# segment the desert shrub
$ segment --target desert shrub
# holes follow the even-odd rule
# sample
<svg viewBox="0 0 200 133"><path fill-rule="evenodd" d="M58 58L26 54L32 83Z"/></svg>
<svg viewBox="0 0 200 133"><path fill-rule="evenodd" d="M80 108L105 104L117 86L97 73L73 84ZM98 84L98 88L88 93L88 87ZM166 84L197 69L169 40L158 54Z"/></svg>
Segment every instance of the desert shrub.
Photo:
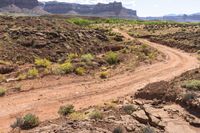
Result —
<svg viewBox="0 0 200 133"><path fill-rule="evenodd" d="M194 90L200 90L200 80L191 80L184 82L182 85L182 87L187 89Z"/></svg>
<svg viewBox="0 0 200 133"><path fill-rule="evenodd" d="M108 72L106 71L104 71L100 73L100 78L105 79L108 77Z"/></svg>
<svg viewBox="0 0 200 133"><path fill-rule="evenodd" d="M25 74L20 74L17 78L20 80L25 80L27 77L27 75Z"/></svg>
<svg viewBox="0 0 200 133"><path fill-rule="evenodd" d="M87 19L79 18L72 18L68 19L68 22L81 26L87 26L93 23L92 22L92 21Z"/></svg>
<svg viewBox="0 0 200 133"><path fill-rule="evenodd" d="M182 101L185 102L189 101L196 98L197 96L194 92L190 92L185 94L184 94L182 98Z"/></svg>
<svg viewBox="0 0 200 133"><path fill-rule="evenodd" d="M77 69L76 67L75 73L78 75L84 75L86 70L82 67L78 67Z"/></svg>
<svg viewBox="0 0 200 133"><path fill-rule="evenodd" d="M142 133L155 133L154 129L149 126L146 126L142 128Z"/></svg>
<svg viewBox="0 0 200 133"><path fill-rule="evenodd" d="M35 65L39 67L47 67L51 65L51 62L49 60L45 59L36 58L35 61Z"/></svg>
<svg viewBox="0 0 200 133"><path fill-rule="evenodd" d="M16 91L21 91L22 86L20 84L16 84L15 87L11 88L14 89Z"/></svg>
<svg viewBox="0 0 200 133"><path fill-rule="evenodd" d="M23 118L16 118L16 122L10 126L13 128L20 127L22 129L30 129L35 127L39 125L39 119L36 115L30 114L25 115Z"/></svg>
<svg viewBox="0 0 200 133"><path fill-rule="evenodd" d="M2 82L6 80L5 76L4 76L0 74L0 82Z"/></svg>
<svg viewBox="0 0 200 133"><path fill-rule="evenodd" d="M3 88L0 88L0 97L4 96L6 92L7 91Z"/></svg>
<svg viewBox="0 0 200 133"><path fill-rule="evenodd" d="M75 53L71 53L67 56L67 60L70 61L73 59L77 58L78 56L79 55Z"/></svg>
<svg viewBox="0 0 200 133"><path fill-rule="evenodd" d="M94 58L95 57L91 54L85 54L81 56L82 61L87 62L91 62Z"/></svg>
<svg viewBox="0 0 200 133"><path fill-rule="evenodd" d="M121 126L117 126L119 127L114 128L113 133L123 133L123 128Z"/></svg>
<svg viewBox="0 0 200 133"><path fill-rule="evenodd" d="M33 68L29 70L27 74L28 77L31 78L37 77L39 75L39 71L35 68Z"/></svg>
<svg viewBox="0 0 200 133"><path fill-rule="evenodd" d="M75 113L74 106L72 105L64 105L66 106L61 106L58 112L59 115L62 116L66 116L73 113L74 111Z"/></svg>
<svg viewBox="0 0 200 133"><path fill-rule="evenodd" d="M83 120L87 117L86 116L84 113L76 112L75 112L69 115L69 117L70 120L77 120L78 121Z"/></svg>
<svg viewBox="0 0 200 133"><path fill-rule="evenodd" d="M102 115L101 111L97 110L92 111L89 115L89 118L92 119L96 120L101 119L103 119L103 113Z"/></svg>
<svg viewBox="0 0 200 133"><path fill-rule="evenodd" d="M67 74L73 71L74 68L71 62L67 62L62 64L59 66L60 73L63 74Z"/></svg>
<svg viewBox="0 0 200 133"><path fill-rule="evenodd" d="M105 58L105 59L110 65L117 64L119 62L118 55L117 53L111 51L111 52L106 53Z"/></svg>
<svg viewBox="0 0 200 133"><path fill-rule="evenodd" d="M134 105L130 104L128 105L124 105L122 108L124 112L130 115L131 114L135 111L136 111L136 109Z"/></svg>

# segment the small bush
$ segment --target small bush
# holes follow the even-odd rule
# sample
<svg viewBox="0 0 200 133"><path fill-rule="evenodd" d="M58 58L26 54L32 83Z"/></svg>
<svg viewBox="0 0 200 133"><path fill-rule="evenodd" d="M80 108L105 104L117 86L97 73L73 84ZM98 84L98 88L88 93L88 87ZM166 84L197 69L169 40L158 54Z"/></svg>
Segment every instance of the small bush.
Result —
<svg viewBox="0 0 200 133"><path fill-rule="evenodd" d="M149 126L145 126L147 127L142 128L142 133L155 133L154 129Z"/></svg>
<svg viewBox="0 0 200 133"><path fill-rule="evenodd" d="M194 92L190 92L185 94L184 94L182 98L182 101L185 102L189 101L196 98L197 96Z"/></svg>
<svg viewBox="0 0 200 133"><path fill-rule="evenodd" d="M59 68L61 74L67 74L71 72L73 72L74 67L73 66L70 62L66 62L66 63L60 65Z"/></svg>
<svg viewBox="0 0 200 133"><path fill-rule="evenodd" d="M0 82L2 82L6 80L5 76L4 76L0 74Z"/></svg>
<svg viewBox="0 0 200 133"><path fill-rule="evenodd" d="M134 105L130 105L132 104L128 105L124 105L123 108L122 108L124 112L130 115L135 111L136 111L136 107L135 109Z"/></svg>
<svg viewBox="0 0 200 133"><path fill-rule="evenodd" d="M32 114L28 114L26 115L22 118L16 118L16 122L10 126L13 128L20 127L22 129L30 129L35 127L39 125L39 118L36 116Z"/></svg>
<svg viewBox="0 0 200 133"><path fill-rule="evenodd" d="M78 57L78 54L72 53L71 53L67 56L67 60L72 61L70 60L74 59Z"/></svg>
<svg viewBox="0 0 200 133"><path fill-rule="evenodd" d="M30 69L27 74L28 77L31 78L37 77L39 75L39 71L35 68L31 69Z"/></svg>
<svg viewBox="0 0 200 133"><path fill-rule="evenodd" d="M0 97L4 96L6 92L7 91L3 88L0 88Z"/></svg>
<svg viewBox="0 0 200 133"><path fill-rule="evenodd" d="M108 72L105 71L100 73L100 78L104 79L108 78Z"/></svg>
<svg viewBox="0 0 200 133"><path fill-rule="evenodd" d="M186 81L186 82L182 84L182 87L187 89L194 90L200 90L200 80L188 80L190 81Z"/></svg>
<svg viewBox="0 0 200 133"><path fill-rule="evenodd" d="M51 62L49 60L45 59L36 58L35 61L35 65L39 67L47 67L51 65Z"/></svg>
<svg viewBox="0 0 200 133"><path fill-rule="evenodd" d="M117 64L119 62L118 55L117 53L111 51L111 52L106 53L105 58L105 59L110 65Z"/></svg>
<svg viewBox="0 0 200 133"><path fill-rule="evenodd" d="M91 54L85 54L81 56L82 61L87 62L91 62L94 58L95 57Z"/></svg>
<svg viewBox="0 0 200 133"><path fill-rule="evenodd" d="M75 113L74 106L72 105L67 105L65 106L61 106L58 112L58 114L62 116L66 116L73 113L74 111Z"/></svg>
<svg viewBox="0 0 200 133"><path fill-rule="evenodd" d="M93 23L91 20L80 18L70 18L72 19L68 19L67 21L74 24L81 26L88 26Z"/></svg>
<svg viewBox="0 0 200 133"><path fill-rule="evenodd" d="M84 75L86 70L82 67L78 67L77 69L76 67L75 73L78 75Z"/></svg>
<svg viewBox="0 0 200 133"><path fill-rule="evenodd" d="M69 115L69 117L70 120L75 120L80 121L85 119L86 117L86 115L82 113L76 112L75 112Z"/></svg>
<svg viewBox="0 0 200 133"><path fill-rule="evenodd" d="M123 128L120 126L116 127L113 131L113 133L123 133Z"/></svg>
<svg viewBox="0 0 200 133"><path fill-rule="evenodd" d="M25 74L20 74L17 78L20 80L25 80L27 77L27 75Z"/></svg>
<svg viewBox="0 0 200 133"><path fill-rule="evenodd" d="M89 115L90 119L98 120L99 119L103 119L103 115L99 110L96 110L92 111Z"/></svg>

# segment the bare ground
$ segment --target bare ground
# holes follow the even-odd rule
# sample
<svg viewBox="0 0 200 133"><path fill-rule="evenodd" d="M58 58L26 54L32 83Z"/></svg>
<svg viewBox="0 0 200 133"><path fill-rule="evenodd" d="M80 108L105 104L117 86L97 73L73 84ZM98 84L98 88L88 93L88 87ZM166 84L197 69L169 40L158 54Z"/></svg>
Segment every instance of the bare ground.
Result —
<svg viewBox="0 0 200 133"><path fill-rule="evenodd" d="M67 77L63 77L59 79L55 79L55 77L48 77L38 80L27 81L28 85L34 84L32 85L38 84L36 89L31 90L24 92L11 95L1 98L0 103L0 123L1 131L6 132L10 129L10 124L14 121L15 117L22 115L28 112L35 113L42 121L45 120L53 119L58 117L57 112L59 107L64 104L70 103L75 105L77 109L84 108L95 105L104 103L106 101L131 93L135 92L139 89L150 83L163 80L170 80L186 71L199 67L198 61L195 56L189 54L179 50L170 48L165 46L150 42L146 40L141 39L140 41L149 45L157 49L161 52L165 54L167 57L165 61L156 63L152 65L147 66L143 66L133 72L128 71L123 73L124 74L117 75L105 81L94 79L91 77L79 80L74 78ZM132 39L128 34L115 30L115 32L119 32L128 39Z"/></svg>

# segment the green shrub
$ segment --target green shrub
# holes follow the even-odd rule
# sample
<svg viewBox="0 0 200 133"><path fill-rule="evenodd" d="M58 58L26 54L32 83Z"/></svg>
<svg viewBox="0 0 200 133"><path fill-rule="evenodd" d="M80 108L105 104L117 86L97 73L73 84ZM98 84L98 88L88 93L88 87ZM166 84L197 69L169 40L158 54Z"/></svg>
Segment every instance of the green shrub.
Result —
<svg viewBox="0 0 200 133"><path fill-rule="evenodd" d="M65 106L61 106L58 112L58 114L62 116L66 116L75 112L74 107L73 105L67 105Z"/></svg>
<svg viewBox="0 0 200 133"><path fill-rule="evenodd" d="M60 73L63 74L67 74L73 71L74 68L72 64L73 63L67 62L62 64L59 66Z"/></svg>
<svg viewBox="0 0 200 133"><path fill-rule="evenodd" d="M39 118L36 116L32 114L28 114L23 117L23 122L24 120L22 127L24 129L29 129L35 127L39 125Z"/></svg>
<svg viewBox="0 0 200 133"><path fill-rule="evenodd" d="M87 26L93 23L91 20L80 18L72 18L68 19L68 22L81 26Z"/></svg>
<svg viewBox="0 0 200 133"><path fill-rule="evenodd" d="M67 60L70 61L73 59L77 58L78 56L79 55L75 53L71 53L67 56Z"/></svg>
<svg viewBox="0 0 200 133"><path fill-rule="evenodd" d="M45 59L36 58L35 61L35 65L39 67L47 67L51 65L51 62L49 60Z"/></svg>
<svg viewBox="0 0 200 133"><path fill-rule="evenodd" d="M95 57L91 54L85 54L81 56L82 61L87 62L91 62L94 58Z"/></svg>
<svg viewBox="0 0 200 133"><path fill-rule="evenodd" d="M149 126L145 126L147 127L142 128L142 133L155 133L154 129Z"/></svg>
<svg viewBox="0 0 200 133"><path fill-rule="evenodd" d="M32 114L28 114L26 115L22 118L16 118L16 122L10 126L13 128L20 127L22 129L30 129L35 127L39 125L39 118L36 116Z"/></svg>
<svg viewBox="0 0 200 133"><path fill-rule="evenodd" d="M99 119L103 119L103 115L99 110L95 110L93 111L89 114L89 118L92 119L98 120Z"/></svg>
<svg viewBox="0 0 200 133"><path fill-rule="evenodd" d="M119 127L114 128L113 133L123 133L123 128L121 126L117 126Z"/></svg>
<svg viewBox="0 0 200 133"><path fill-rule="evenodd" d="M132 104L128 105L124 105L122 108L124 112L130 115L135 111L136 111L136 107L135 109L134 105L130 105Z"/></svg>
<svg viewBox="0 0 200 133"><path fill-rule="evenodd" d="M111 52L106 53L105 58L105 59L110 65L117 64L119 62L118 55L117 53L111 51Z"/></svg>
<svg viewBox="0 0 200 133"><path fill-rule="evenodd" d="M100 73L100 78L104 79L108 78L108 72L106 71Z"/></svg>
<svg viewBox="0 0 200 133"><path fill-rule="evenodd" d="M30 69L27 74L28 77L31 78L37 77L39 75L39 71L35 68L31 69Z"/></svg>
<svg viewBox="0 0 200 133"><path fill-rule="evenodd" d="M20 74L17 78L20 80L25 80L27 77L27 75L25 74Z"/></svg>
<svg viewBox="0 0 200 133"><path fill-rule="evenodd" d="M87 116L83 113L75 112L69 115L69 119L72 120L80 121L85 119L86 117Z"/></svg>
<svg viewBox="0 0 200 133"><path fill-rule="evenodd" d="M4 76L0 74L0 82L2 82L6 80L5 76Z"/></svg>
<svg viewBox="0 0 200 133"><path fill-rule="evenodd" d="M184 94L182 98L183 103L184 102L187 102L198 97L197 96L194 92L190 92L185 94Z"/></svg>
<svg viewBox="0 0 200 133"><path fill-rule="evenodd" d="M7 91L3 88L0 88L0 97L4 96L6 92Z"/></svg>
<svg viewBox="0 0 200 133"><path fill-rule="evenodd" d="M200 80L191 80L184 82L182 85L182 87L187 89L194 90L200 90Z"/></svg>
<svg viewBox="0 0 200 133"><path fill-rule="evenodd" d="M82 67L78 67L77 69L76 67L75 73L78 75L84 75L86 70Z"/></svg>

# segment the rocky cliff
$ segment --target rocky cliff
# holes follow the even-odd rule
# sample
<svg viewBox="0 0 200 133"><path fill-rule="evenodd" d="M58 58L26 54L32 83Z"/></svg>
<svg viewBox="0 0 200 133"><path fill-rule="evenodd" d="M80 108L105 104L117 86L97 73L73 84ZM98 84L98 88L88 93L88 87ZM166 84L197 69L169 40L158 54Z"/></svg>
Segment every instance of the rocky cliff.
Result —
<svg viewBox="0 0 200 133"><path fill-rule="evenodd" d="M51 13L56 14L72 14L88 16L94 16L111 17L133 18L137 16L137 14L135 10L127 9L123 7L121 2L115 2L107 4L97 3L99 4L93 5L84 5L71 3L59 2L46 2L44 6L44 10Z"/></svg>
<svg viewBox="0 0 200 133"><path fill-rule="evenodd" d="M0 0L0 12L4 12L27 13L35 13L35 11L37 11L37 15L39 12L39 15L44 14L49 14L47 13L56 14L76 15L85 16L89 16L106 17L110 17L129 18L136 18L137 16L137 14L135 10L127 9L123 7L121 2L114 2L106 4L99 3L95 5L85 5L72 3L60 2L56 2L56 1L41 3L43 2L38 2L38 0ZM39 9L35 7L40 7L39 10L35 10L35 9Z"/></svg>
<svg viewBox="0 0 200 133"><path fill-rule="evenodd" d="M5 7L10 5L14 5L20 8L24 8L31 9L39 5L38 1L36 0L1 0L0 4L0 8Z"/></svg>

